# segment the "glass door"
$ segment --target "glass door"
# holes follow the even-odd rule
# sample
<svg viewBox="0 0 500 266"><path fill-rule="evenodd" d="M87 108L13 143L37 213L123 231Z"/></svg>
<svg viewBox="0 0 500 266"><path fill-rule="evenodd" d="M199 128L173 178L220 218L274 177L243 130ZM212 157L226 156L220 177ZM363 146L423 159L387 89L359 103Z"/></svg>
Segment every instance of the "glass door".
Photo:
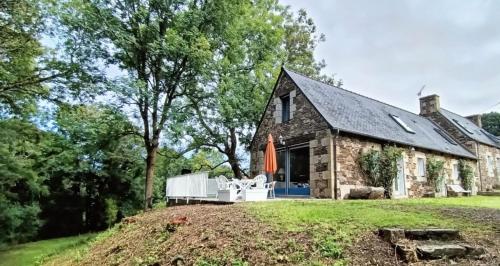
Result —
<svg viewBox="0 0 500 266"><path fill-rule="evenodd" d="M398 172L396 178L395 176L394 188L394 192L395 196L403 196L406 194L405 179L404 166L404 162L403 158L401 158L397 160L397 164Z"/></svg>
<svg viewBox="0 0 500 266"><path fill-rule="evenodd" d="M277 181L275 188L276 195L287 196L310 196L309 177L309 150L308 146L299 146L297 147L288 147L277 151L278 170L274 177L274 181Z"/></svg>
<svg viewBox="0 0 500 266"><path fill-rule="evenodd" d="M289 169L288 192L289 195L299 195L306 196L310 195L309 178L309 147L303 147L290 149L289 154Z"/></svg>

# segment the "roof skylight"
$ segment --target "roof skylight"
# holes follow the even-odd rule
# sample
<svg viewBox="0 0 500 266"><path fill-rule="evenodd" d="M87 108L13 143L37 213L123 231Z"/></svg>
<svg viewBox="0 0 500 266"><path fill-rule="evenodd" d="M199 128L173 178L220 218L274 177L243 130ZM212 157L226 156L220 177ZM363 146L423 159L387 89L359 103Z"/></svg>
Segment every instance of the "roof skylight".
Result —
<svg viewBox="0 0 500 266"><path fill-rule="evenodd" d="M463 129L467 132L471 134L473 134L473 132L472 132L468 129L461 123L456 119L453 119L453 121L457 124Z"/></svg>
<svg viewBox="0 0 500 266"><path fill-rule="evenodd" d="M451 144L453 145L457 145L457 143L449 136L440 129L436 128L433 129L444 138Z"/></svg>
<svg viewBox="0 0 500 266"><path fill-rule="evenodd" d="M390 113L391 118L392 118L406 131L410 133L415 134L415 131L410 127L399 117L395 115L391 114Z"/></svg>

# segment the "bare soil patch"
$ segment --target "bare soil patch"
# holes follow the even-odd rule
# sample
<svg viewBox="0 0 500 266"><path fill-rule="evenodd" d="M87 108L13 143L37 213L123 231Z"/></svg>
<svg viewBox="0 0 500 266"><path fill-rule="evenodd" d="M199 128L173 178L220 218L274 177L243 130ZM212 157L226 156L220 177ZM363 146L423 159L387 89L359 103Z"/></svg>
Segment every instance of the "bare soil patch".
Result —
<svg viewBox="0 0 500 266"><path fill-rule="evenodd" d="M305 232L289 232L279 231L247 214L243 207L234 205L193 205L191 206L179 206L153 211L126 219L118 232L112 236L93 246L79 264L88 265L127 265L131 264L150 265L240 265L247 261L249 265L297 265L304 261L321 260L314 251L314 246L311 236ZM328 264L328 259L322 261Z"/></svg>

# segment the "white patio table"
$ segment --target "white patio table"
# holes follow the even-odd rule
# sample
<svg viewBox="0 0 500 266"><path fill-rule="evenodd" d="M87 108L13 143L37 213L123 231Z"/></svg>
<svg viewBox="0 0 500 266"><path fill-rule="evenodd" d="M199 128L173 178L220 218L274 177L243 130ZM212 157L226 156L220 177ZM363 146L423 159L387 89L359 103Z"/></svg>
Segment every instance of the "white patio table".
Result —
<svg viewBox="0 0 500 266"><path fill-rule="evenodd" d="M232 182L240 186L241 189L244 190L249 188L253 185L256 184L256 181L252 179L233 179Z"/></svg>

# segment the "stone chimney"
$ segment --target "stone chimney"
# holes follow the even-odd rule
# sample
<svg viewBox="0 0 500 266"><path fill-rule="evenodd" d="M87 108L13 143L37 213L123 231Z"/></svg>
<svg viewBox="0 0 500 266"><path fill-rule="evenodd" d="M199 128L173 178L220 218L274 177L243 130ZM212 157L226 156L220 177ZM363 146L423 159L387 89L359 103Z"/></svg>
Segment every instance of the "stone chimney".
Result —
<svg viewBox="0 0 500 266"><path fill-rule="evenodd" d="M439 111L440 109L440 99L438 95L434 94L432 95L431 95L420 98L420 115L425 116L431 115L431 114Z"/></svg>
<svg viewBox="0 0 500 266"><path fill-rule="evenodd" d="M478 126L478 127L482 128L482 125L481 114L475 114L477 115L472 115L465 117L468 119Z"/></svg>

